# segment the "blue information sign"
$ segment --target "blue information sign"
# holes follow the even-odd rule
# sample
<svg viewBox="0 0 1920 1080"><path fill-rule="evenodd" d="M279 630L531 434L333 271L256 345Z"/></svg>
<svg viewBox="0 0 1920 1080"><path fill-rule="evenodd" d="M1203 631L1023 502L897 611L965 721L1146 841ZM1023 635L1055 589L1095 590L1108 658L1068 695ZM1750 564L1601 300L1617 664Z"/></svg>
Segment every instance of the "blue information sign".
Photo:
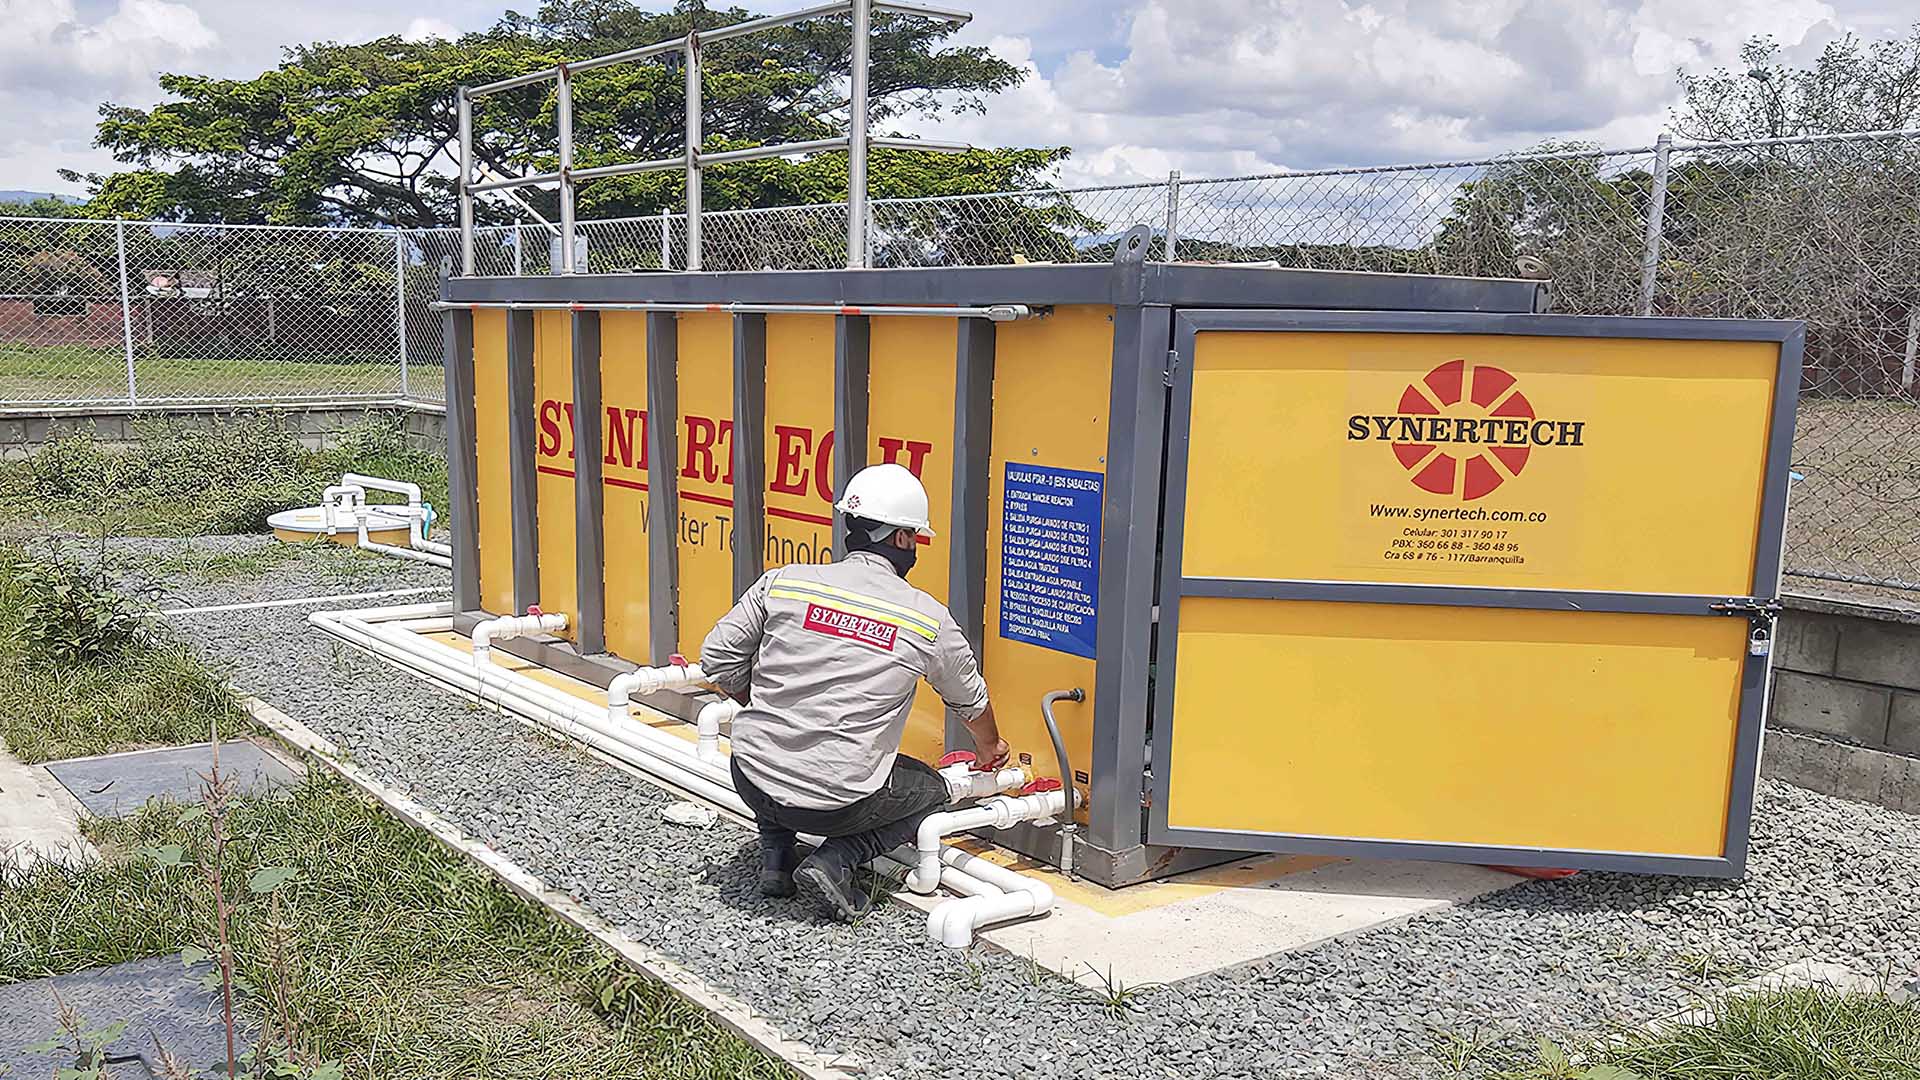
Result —
<svg viewBox="0 0 1920 1080"><path fill-rule="evenodd" d="M1003 493L1000 611L1000 636L1088 658L1096 656L1098 558L1103 478L1102 473L1007 463Z"/></svg>

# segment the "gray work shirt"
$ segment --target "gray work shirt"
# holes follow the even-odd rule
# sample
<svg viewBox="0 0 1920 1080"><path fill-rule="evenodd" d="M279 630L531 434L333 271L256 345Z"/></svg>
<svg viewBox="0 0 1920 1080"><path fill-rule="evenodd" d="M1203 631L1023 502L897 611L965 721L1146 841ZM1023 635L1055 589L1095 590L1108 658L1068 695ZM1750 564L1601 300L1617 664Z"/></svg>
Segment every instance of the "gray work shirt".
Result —
<svg viewBox="0 0 1920 1080"><path fill-rule="evenodd" d="M972 649L947 608L907 582L881 556L856 551L833 565L795 564L769 571L747 591L704 640L699 661L708 681L732 695L751 686L750 703L737 714L730 734L734 759L752 782L780 804L800 809L837 809L878 790L892 770L919 680L924 677L943 698L950 715L967 722L983 713L989 697Z"/></svg>

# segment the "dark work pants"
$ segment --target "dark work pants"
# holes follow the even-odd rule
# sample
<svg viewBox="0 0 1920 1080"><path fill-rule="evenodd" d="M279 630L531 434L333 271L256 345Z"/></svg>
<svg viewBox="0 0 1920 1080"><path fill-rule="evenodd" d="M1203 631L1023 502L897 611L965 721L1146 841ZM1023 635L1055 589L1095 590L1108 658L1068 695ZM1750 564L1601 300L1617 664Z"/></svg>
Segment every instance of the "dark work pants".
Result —
<svg viewBox="0 0 1920 1080"><path fill-rule="evenodd" d="M848 868L856 868L895 848L914 841L922 819L947 804L947 784L932 767L910 757L899 754L884 785L849 806L824 811L784 806L756 787L733 759L731 769L736 791L754 816L763 848L792 846L797 832L826 837L821 852L831 858L843 859Z"/></svg>

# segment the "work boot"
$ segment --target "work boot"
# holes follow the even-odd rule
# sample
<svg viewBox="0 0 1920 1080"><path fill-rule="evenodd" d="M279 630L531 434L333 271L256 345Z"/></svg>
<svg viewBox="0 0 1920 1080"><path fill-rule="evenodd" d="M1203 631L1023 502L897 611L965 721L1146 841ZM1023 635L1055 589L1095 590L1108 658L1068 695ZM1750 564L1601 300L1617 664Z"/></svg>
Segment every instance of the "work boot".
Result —
<svg viewBox="0 0 1920 1080"><path fill-rule="evenodd" d="M797 890L794 879L795 868L798 861L793 842L788 842L774 844L762 843L760 850L759 889L762 896L772 898L787 898L796 895Z"/></svg>
<svg viewBox="0 0 1920 1080"><path fill-rule="evenodd" d="M841 853L830 842L802 861L793 873L793 881L813 896L823 913L841 922L852 922L870 909L871 901L865 891L855 882L852 868Z"/></svg>

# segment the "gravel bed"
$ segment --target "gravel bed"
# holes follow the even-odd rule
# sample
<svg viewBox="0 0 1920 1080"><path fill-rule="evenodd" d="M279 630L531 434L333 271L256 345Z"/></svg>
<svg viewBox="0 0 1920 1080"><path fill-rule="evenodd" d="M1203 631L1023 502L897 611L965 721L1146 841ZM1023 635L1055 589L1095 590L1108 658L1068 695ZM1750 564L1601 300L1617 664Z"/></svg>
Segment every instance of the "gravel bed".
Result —
<svg viewBox="0 0 1920 1080"><path fill-rule="evenodd" d="M1708 987L1734 984L1789 961L1814 958L1908 981L1920 967L1920 818L1765 782L1759 795L1748 878L1735 884L1590 873L1562 881L1526 883L1481 900L1317 948L1146 991L1124 1016L1023 959L984 949L961 955L925 942L921 914L888 904L854 928L825 925L795 902L762 900L753 889L753 836L731 823L700 831L662 821L666 794L575 749L411 680L309 628L303 610L263 610L198 619L201 645L242 684L349 750L355 760L706 979L767 1013L789 1033L885 1077L1047 1075L1106 1077L1427 1076L1439 1070L1435 1055L1453 1039L1495 1043L1484 1062L1531 1043L1535 1033L1587 1033L1676 1011ZM289 565L251 584L261 594L298 594L300 573Z"/></svg>
<svg viewBox="0 0 1920 1080"><path fill-rule="evenodd" d="M107 540L108 566L125 585L137 588L158 587L161 607L188 607L450 585L451 571L431 565L322 543L305 544L286 562L275 558L287 544L271 535L231 535L182 538L114 537ZM262 555L273 565L259 573L239 573L213 559ZM65 547L76 556L97 551L97 542L71 541ZM439 597L426 593L416 599L430 601Z"/></svg>

